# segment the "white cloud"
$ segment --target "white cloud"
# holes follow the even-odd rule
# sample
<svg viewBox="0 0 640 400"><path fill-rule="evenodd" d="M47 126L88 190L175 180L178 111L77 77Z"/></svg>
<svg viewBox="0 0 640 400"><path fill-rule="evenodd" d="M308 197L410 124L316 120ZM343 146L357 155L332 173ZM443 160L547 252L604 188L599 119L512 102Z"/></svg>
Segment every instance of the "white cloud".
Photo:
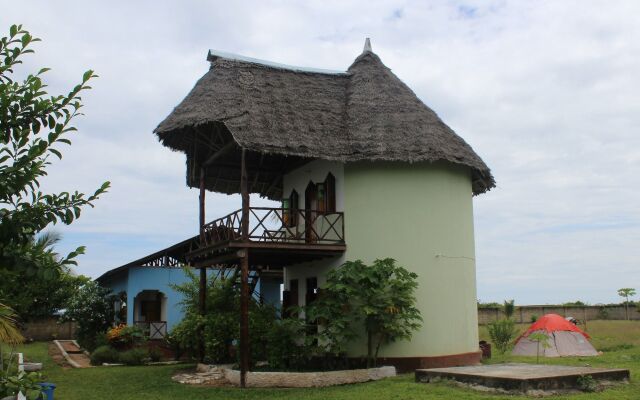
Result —
<svg viewBox="0 0 640 400"><path fill-rule="evenodd" d="M640 190L640 134L640 102L636 101L640 85L640 26L636 19L640 6L636 1L603 2L435 1L313 2L195 2L117 1L95 3L22 1L3 7L0 24L6 31L10 23L20 22L44 40L24 65L25 70L46 65L54 69L47 75L52 93L69 89L89 66L100 74L86 98L85 116L77 124L81 132L61 163L55 165L46 184L49 188L93 190L104 178L113 181L113 189L75 224L61 229L66 236L64 246L89 245L78 270L93 276L195 233L197 194L184 185L184 157L162 147L151 132L207 70L206 53L209 47L284 63L345 70L359 52L367 35L383 61L472 146L492 168L499 187L475 200L479 296L483 301L513 298L522 303L540 303L580 299L594 302L617 301L616 288L640 285ZM239 198L213 194L207 203L211 217L238 208Z"/></svg>

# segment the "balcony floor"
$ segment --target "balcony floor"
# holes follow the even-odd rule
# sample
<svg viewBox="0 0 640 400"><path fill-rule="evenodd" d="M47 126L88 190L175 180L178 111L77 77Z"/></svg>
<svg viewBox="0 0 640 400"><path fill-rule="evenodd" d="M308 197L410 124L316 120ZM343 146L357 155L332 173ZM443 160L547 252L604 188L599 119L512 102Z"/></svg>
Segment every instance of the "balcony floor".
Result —
<svg viewBox="0 0 640 400"><path fill-rule="evenodd" d="M314 261L325 258L341 256L347 248L345 244L290 243L284 242L276 243L272 242L238 241L226 241L215 245L197 249L187 254L187 258L194 267L205 267L219 265L234 265L238 263L245 248L249 250L249 264L251 269L259 267L279 268L304 262Z"/></svg>

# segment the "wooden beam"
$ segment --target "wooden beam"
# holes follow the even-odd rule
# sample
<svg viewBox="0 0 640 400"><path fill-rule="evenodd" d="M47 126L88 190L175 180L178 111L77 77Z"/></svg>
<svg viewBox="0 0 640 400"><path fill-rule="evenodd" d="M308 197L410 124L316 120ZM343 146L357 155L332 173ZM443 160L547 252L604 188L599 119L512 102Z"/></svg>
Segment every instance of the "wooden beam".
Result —
<svg viewBox="0 0 640 400"><path fill-rule="evenodd" d="M199 205L199 233L201 245L204 245L205 239L205 233L204 229L205 219L205 197L206 193L205 188L205 172L204 168L200 168L200 182ZM206 312L206 289L207 277L206 268L200 268L199 287L199 311L200 315L204 316ZM203 362L205 357L204 328L204 324L199 327L200 331L200 336L198 346L198 354L200 362Z"/></svg>
<svg viewBox="0 0 640 400"><path fill-rule="evenodd" d="M248 272L249 268L249 251L245 247L244 256L241 260L241 284L240 325L240 367L241 375L240 383L242 388L246 388L246 377L249 367L249 320L248 316L249 296ZM248 235L249 231L249 203L250 199L248 191L248 187L246 165L246 149L242 147L241 160L241 188L240 188L242 199L242 220L241 224L242 232L242 239L245 244L249 239Z"/></svg>
<svg viewBox="0 0 640 400"><path fill-rule="evenodd" d="M232 142L227 143L208 158L202 165L202 167L206 167L210 165L218 159L223 156L229 152L235 147L236 147L236 143L234 141L230 141Z"/></svg>
<svg viewBox="0 0 640 400"><path fill-rule="evenodd" d="M236 261L241 259L245 254L243 250L239 250L232 253L213 256L205 260L196 262L193 264L195 268L202 267L215 267L216 265L229 263L227 262L232 261Z"/></svg>

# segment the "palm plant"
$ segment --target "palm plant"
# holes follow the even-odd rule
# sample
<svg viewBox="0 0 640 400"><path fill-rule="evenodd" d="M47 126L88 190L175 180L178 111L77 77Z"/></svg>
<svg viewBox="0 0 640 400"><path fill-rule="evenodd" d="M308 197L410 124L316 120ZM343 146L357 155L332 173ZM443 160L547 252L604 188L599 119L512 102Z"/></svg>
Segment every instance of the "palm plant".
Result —
<svg viewBox="0 0 640 400"><path fill-rule="evenodd" d="M3 343L13 345L18 344L24 341L24 338L17 327L17 316L11 307L4 304L0 303L0 343Z"/></svg>

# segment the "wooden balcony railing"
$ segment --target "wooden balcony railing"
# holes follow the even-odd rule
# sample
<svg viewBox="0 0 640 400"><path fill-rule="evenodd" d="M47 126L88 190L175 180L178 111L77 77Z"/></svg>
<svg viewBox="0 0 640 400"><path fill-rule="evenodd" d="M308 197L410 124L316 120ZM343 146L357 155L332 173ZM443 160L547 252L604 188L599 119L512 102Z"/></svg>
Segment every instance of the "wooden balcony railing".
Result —
<svg viewBox="0 0 640 400"><path fill-rule="evenodd" d="M254 242L269 243L314 244L344 244L344 217L342 212L329 212L310 210L292 210L281 208L249 207L249 223L247 240ZM238 210L223 217L219 218L204 225L204 247L213 246L222 242L237 241L242 241L242 210Z"/></svg>
<svg viewBox="0 0 640 400"><path fill-rule="evenodd" d="M134 325L142 329L145 334L150 339L162 339L166 336L167 332L167 321L135 321Z"/></svg>

